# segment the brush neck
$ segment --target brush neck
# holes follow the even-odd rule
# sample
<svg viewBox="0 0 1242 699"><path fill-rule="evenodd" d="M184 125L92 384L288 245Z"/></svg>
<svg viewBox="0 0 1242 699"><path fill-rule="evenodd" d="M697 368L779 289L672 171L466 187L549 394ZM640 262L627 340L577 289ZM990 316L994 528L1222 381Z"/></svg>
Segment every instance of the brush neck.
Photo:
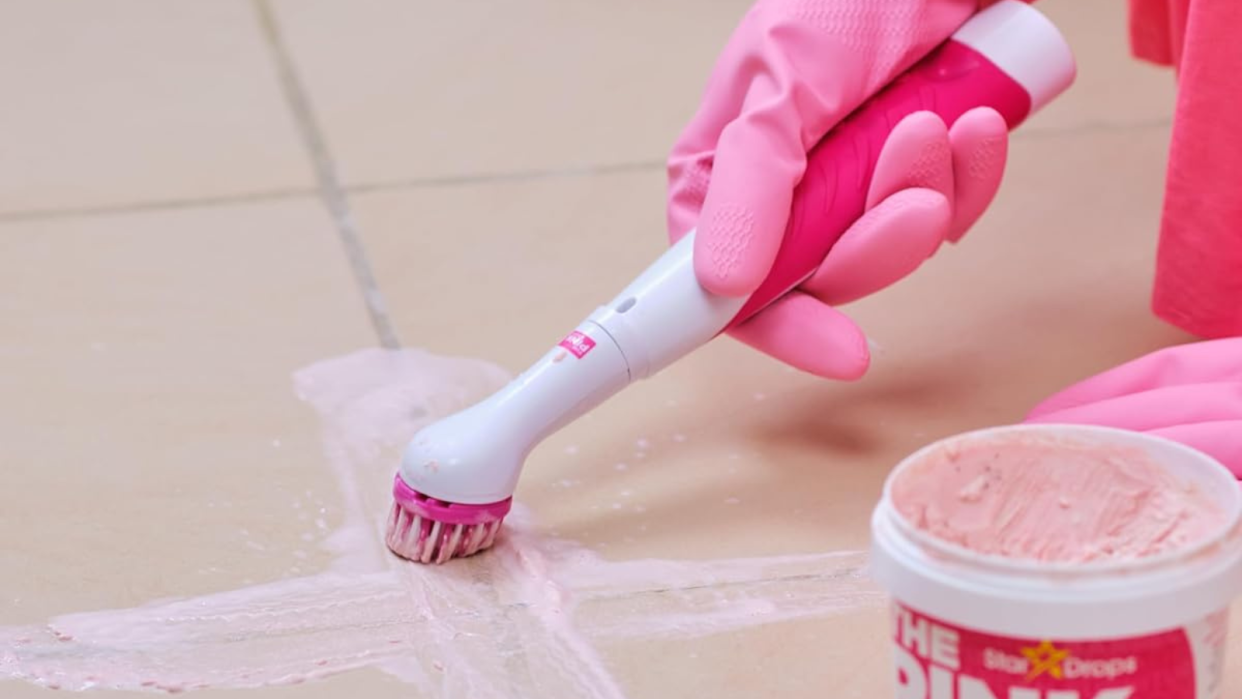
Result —
<svg viewBox="0 0 1242 699"><path fill-rule="evenodd" d="M592 321L586 321L489 401L505 426L525 442L527 453L548 436L607 400L631 382L630 368L620 347L604 329Z"/></svg>
<svg viewBox="0 0 1242 699"><path fill-rule="evenodd" d="M627 361L634 381L654 375L720 334L738 314L747 299L717 296L703 289L696 276L693 259L695 232L691 231L656 260L609 304L597 310L589 319L614 339Z"/></svg>

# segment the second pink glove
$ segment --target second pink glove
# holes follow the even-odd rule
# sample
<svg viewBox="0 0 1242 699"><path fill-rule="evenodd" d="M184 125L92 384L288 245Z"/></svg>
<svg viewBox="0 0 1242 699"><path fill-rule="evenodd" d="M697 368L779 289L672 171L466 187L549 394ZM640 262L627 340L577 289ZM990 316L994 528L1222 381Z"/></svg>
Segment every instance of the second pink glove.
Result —
<svg viewBox="0 0 1242 699"><path fill-rule="evenodd" d="M1086 380L1047 399L1030 413L1027 422L1093 424L1151 433L1181 442L1214 456L1242 478L1242 338L1230 338L1175 347L1159 351Z"/></svg>

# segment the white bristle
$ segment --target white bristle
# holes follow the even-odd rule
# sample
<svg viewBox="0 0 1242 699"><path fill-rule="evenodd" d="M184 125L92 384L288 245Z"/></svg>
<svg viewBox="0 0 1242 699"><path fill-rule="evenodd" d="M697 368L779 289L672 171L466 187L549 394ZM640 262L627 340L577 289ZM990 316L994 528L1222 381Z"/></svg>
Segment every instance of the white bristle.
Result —
<svg viewBox="0 0 1242 699"><path fill-rule="evenodd" d="M422 554L420 557L421 562L426 563L430 562L436 549L442 525L441 521L434 521L427 536L422 543Z"/></svg>
<svg viewBox="0 0 1242 699"><path fill-rule="evenodd" d="M487 534L480 548L488 548L492 546L496 535L499 529L500 523L499 521L490 523L486 526L487 530Z"/></svg>
<svg viewBox="0 0 1242 699"><path fill-rule="evenodd" d="M460 544L465 525L459 524L454 527L452 534L447 539L447 543L441 547L437 560L438 563L444 563L455 555Z"/></svg>
<svg viewBox="0 0 1242 699"><path fill-rule="evenodd" d="M468 545L465 547L466 555L470 555L480 550L482 542L486 533L486 525L475 525L470 528L472 529Z"/></svg>
<svg viewBox="0 0 1242 699"><path fill-rule="evenodd" d="M423 521L421 515L413 514L411 524L406 539L407 544L413 556L417 559L421 558L420 552L424 544L422 535L423 527Z"/></svg>

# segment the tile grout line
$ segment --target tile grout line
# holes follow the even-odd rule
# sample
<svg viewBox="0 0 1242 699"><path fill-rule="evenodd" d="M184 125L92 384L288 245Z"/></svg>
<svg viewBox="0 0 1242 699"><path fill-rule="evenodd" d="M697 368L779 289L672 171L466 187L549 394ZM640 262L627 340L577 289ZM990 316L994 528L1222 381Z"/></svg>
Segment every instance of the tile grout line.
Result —
<svg viewBox="0 0 1242 699"><path fill-rule="evenodd" d="M314 115L309 98L298 76L292 59L284 43L273 11L268 0L254 0L254 6L280 78L281 87L314 166L320 197L330 214L360 289L374 329L382 346L389 349L400 348L400 343L387 311L386 303L365 250L349 205L347 191L341 186L336 167Z"/></svg>
<svg viewBox="0 0 1242 699"><path fill-rule="evenodd" d="M1121 124L1111 124L1101 121L1093 121L1075 125L1054 125L1038 128L1020 129L1011 133L1011 140L1021 140L1072 135L1083 133L1106 131L1128 132L1133 131L1142 131L1173 126L1173 117L1160 117Z"/></svg>
<svg viewBox="0 0 1242 699"><path fill-rule="evenodd" d="M54 219L88 217L177 210L269 202L315 196L318 190L307 188L290 188L285 189L261 190L196 198L138 201L71 207L18 210L0 213L0 224Z"/></svg>
<svg viewBox="0 0 1242 699"><path fill-rule="evenodd" d="M346 195L364 194L476 185L488 183L527 182L554 179L598 176L660 170L665 167L665 162L652 160L539 170L518 170L492 173L437 176L372 182L340 187ZM289 188L246 192L191 198L122 202L88 206L0 211L0 224L7 223L103 215L117 215L155 211L223 206L316 196L320 190L313 188Z"/></svg>
<svg viewBox="0 0 1242 699"><path fill-rule="evenodd" d="M666 160L655 160L611 163L573 167L538 169L488 173L418 177L353 185L347 189L352 193L367 193L413 189L467 186L478 184L512 182L526 182L553 179L562 179L654 171L662 169L666 166Z"/></svg>
<svg viewBox="0 0 1242 699"><path fill-rule="evenodd" d="M379 181L348 186L337 185L337 189L347 195L465 186L487 183L521 182L653 171L664 168L666 162L651 160L537 170L519 170L490 173L419 177L400 180ZM316 195L320 190L294 188L195 198L141 201L80 207L16 210L0 213L0 224L99 215L112 215L262 202ZM1068 135L1083 131L1115 130L1120 131L1139 131L1170 126L1172 122L1168 117L1124 124L1090 123L1068 127L1055 126L1015 132L1010 139L1025 140Z"/></svg>

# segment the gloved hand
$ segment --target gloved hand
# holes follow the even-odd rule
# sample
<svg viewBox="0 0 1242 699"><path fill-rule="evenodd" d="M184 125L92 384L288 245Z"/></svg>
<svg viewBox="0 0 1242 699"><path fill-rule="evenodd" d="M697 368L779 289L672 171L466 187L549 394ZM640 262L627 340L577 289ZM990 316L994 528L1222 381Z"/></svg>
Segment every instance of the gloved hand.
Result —
<svg viewBox="0 0 1242 699"><path fill-rule="evenodd" d="M1178 441L1213 456L1242 478L1242 337L1196 343L1162 350L1081 382L1047 399L1030 413L1026 422L1091 424L1151 433Z"/></svg>
<svg viewBox="0 0 1242 699"><path fill-rule="evenodd" d="M713 293L738 297L752 293L767 275L785 231L794 189L805 172L807 152L834 126L872 94L935 47L976 10L976 0L759 0L737 29L717 63L699 111L678 140L669 159L669 234L674 242L696 227L695 270L701 284ZM867 213L842 237L811 280L734 331L738 339L793 366L824 377L848 380L863 376L871 360L863 331L831 305L846 303L888 286L914 271L945 240L956 241L984 211L999 187L1007 150L1007 129L999 114L983 108L964 115L949 129L932 113L913 114L901 122L885 144L868 196ZM712 254L727 247L729 255Z"/></svg>

